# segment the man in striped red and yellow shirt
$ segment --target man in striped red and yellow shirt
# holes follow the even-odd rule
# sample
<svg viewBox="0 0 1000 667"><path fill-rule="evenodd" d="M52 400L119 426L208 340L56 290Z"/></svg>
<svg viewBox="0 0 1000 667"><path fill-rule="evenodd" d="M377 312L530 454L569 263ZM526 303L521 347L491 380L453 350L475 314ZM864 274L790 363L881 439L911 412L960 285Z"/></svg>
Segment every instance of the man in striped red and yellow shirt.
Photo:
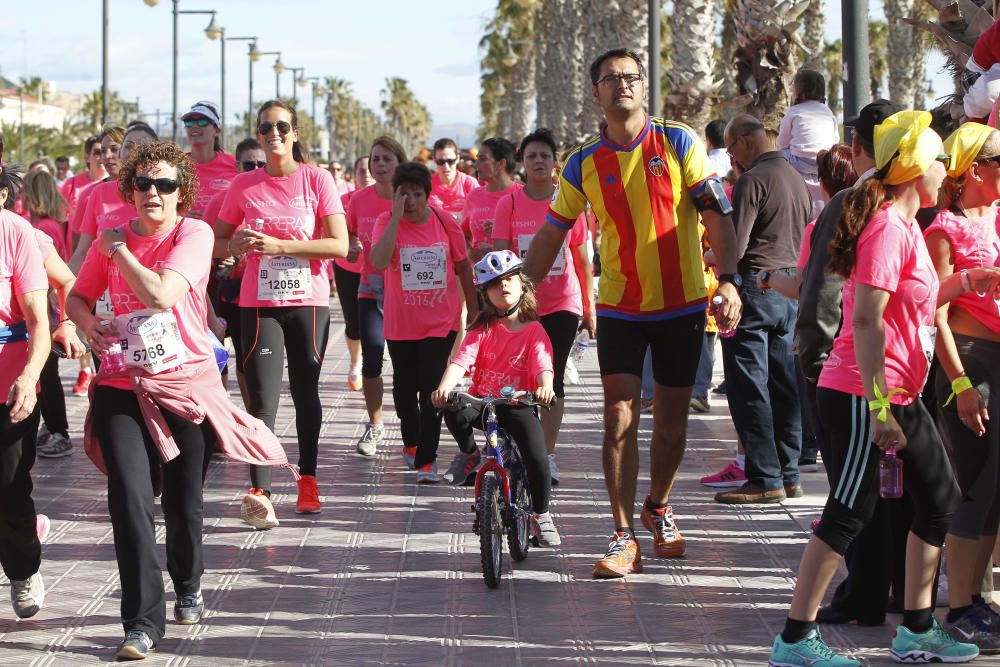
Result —
<svg viewBox="0 0 1000 667"><path fill-rule="evenodd" d="M637 438L642 365L646 347L651 347L654 381L654 426L650 446L651 482L641 515L642 524L653 533L655 553L664 558L684 555L686 543L674 523L668 496L685 449L688 409L702 344L708 295L703 274L699 220L703 221L720 267L718 320L723 330L734 328L740 316L735 232L728 214L731 210L698 136L686 125L648 116L644 110L645 74L640 57L631 51L620 49L601 54L590 67L593 98L602 108L607 122L599 134L571 154L562 172L558 193L549 210L549 223L536 234L525 263L531 277L544 277L575 220L590 204L600 224L602 272L597 306L598 354L605 397L603 463L615 527L607 553L595 566L594 577L618 577L641 570L641 559L633 530L638 464Z"/></svg>

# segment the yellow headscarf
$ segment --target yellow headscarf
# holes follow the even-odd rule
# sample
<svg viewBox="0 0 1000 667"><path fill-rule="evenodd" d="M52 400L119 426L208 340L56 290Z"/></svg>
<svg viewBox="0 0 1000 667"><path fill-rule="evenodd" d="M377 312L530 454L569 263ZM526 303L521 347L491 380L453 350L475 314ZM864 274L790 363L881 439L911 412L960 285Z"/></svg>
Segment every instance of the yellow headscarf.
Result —
<svg viewBox="0 0 1000 667"><path fill-rule="evenodd" d="M899 112L887 118L874 129L874 138L876 166L880 171L891 161L888 173L883 181L888 185L897 185L911 180L920 176L926 172L937 157L943 153L943 143L938 134L929 128L932 118L930 112L909 110Z"/></svg>
<svg viewBox="0 0 1000 667"><path fill-rule="evenodd" d="M994 131L994 128L976 122L967 122L962 125L944 141L944 151L951 156L947 166L947 172L949 176L956 179L966 172L971 164L975 161L987 140Z"/></svg>

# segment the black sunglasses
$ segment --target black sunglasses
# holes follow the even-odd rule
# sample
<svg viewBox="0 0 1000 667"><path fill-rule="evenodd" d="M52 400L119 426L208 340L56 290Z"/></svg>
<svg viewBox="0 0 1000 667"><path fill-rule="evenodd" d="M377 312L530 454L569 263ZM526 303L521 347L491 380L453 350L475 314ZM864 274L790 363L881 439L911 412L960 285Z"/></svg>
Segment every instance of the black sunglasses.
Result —
<svg viewBox="0 0 1000 667"><path fill-rule="evenodd" d="M266 162L262 161L245 160L241 162L243 172L247 172L260 168L264 168L266 166Z"/></svg>
<svg viewBox="0 0 1000 667"><path fill-rule="evenodd" d="M181 185L180 181L172 179L163 178L153 179L146 177L136 176L132 178L133 187L140 192L148 192L154 184L159 194L170 194L176 191Z"/></svg>
<svg viewBox="0 0 1000 667"><path fill-rule="evenodd" d="M278 132L281 136L285 136L291 132L292 128L291 124L286 121L279 121L276 123L268 122L264 122L259 125L257 129L260 135L267 135L271 134L273 129L277 128Z"/></svg>
<svg viewBox="0 0 1000 667"><path fill-rule="evenodd" d="M203 117L202 118L192 119L188 119L184 120L184 124L187 129L196 125L200 127L204 127L208 126L212 122L208 119Z"/></svg>
<svg viewBox="0 0 1000 667"><path fill-rule="evenodd" d="M442 166L446 165L451 166L455 165L458 161L457 157L452 159L435 159L434 161L438 166Z"/></svg>

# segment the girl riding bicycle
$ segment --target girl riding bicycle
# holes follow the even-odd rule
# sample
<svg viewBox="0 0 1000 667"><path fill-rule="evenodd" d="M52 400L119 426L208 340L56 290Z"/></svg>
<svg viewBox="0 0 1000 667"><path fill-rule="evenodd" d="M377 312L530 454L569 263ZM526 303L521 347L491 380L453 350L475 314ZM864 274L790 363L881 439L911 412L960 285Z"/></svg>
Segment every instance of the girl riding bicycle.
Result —
<svg viewBox="0 0 1000 667"><path fill-rule="evenodd" d="M511 386L518 390L534 391L537 402L548 404L554 399L552 346L538 319L532 283L523 272L523 263L510 250L488 252L474 267L475 286L483 295L484 307L469 329L457 354L449 365L432 397L433 406L441 408L447 403L449 394L467 371L474 368L469 394L481 397L498 395L501 388ZM527 472L531 493L537 537L540 546L560 545L560 538L548 510L551 480L543 428L533 407L498 405L496 409L498 423L516 442ZM473 435L473 427L482 424L482 410L473 406L455 412L445 411L445 421L461 450L471 458L467 473L474 469L480 458Z"/></svg>

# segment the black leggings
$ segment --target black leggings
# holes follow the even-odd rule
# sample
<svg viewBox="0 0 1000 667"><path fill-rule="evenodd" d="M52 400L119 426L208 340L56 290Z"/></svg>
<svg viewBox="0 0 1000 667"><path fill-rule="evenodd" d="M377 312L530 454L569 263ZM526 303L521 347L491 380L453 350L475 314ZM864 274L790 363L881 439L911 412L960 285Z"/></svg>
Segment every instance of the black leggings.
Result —
<svg viewBox="0 0 1000 667"><path fill-rule="evenodd" d="M556 396L562 399L565 395L564 376L568 359L573 347L580 322L580 317L570 311L558 311L539 317L540 322L549 337L553 351L554 376L553 389Z"/></svg>
<svg viewBox="0 0 1000 667"><path fill-rule="evenodd" d="M544 433L535 408L524 406L511 406L503 405L496 408L498 425L511 436L516 443L526 469L535 513L547 513L551 488L551 473L545 443ZM476 447L473 428L484 429L485 410L470 406L458 411L445 410L444 415L445 423L463 452L472 453Z"/></svg>
<svg viewBox="0 0 1000 667"><path fill-rule="evenodd" d="M818 412L822 427L828 435L832 457L826 464L833 467L833 484L815 534L841 556L872 516L879 496L879 464L880 450L871 442L871 423L877 413L870 413L864 397L820 387L817 391ZM903 473L905 492L913 500L914 514L911 531L927 544L938 547L942 545L953 513L960 500L959 490L938 432L923 402L919 399L906 406L893 405L891 409L907 440L907 445L898 453L904 464Z"/></svg>
<svg viewBox="0 0 1000 667"><path fill-rule="evenodd" d="M358 291L360 280L360 274L341 267L334 262L334 279L337 293L345 323L345 338L356 341L360 339L360 330L358 310Z"/></svg>
<svg viewBox="0 0 1000 667"><path fill-rule="evenodd" d="M9 419L9 406L0 403L0 493L3 499L0 503L0 564L6 576L13 580L26 580L39 570L41 559L41 547L36 535L36 511L31 495L33 488L30 472L35 459L35 441L39 420L39 409L34 410L28 418L16 424L12 424Z"/></svg>
<svg viewBox="0 0 1000 667"><path fill-rule="evenodd" d="M39 382L40 388L38 399L42 419L50 433L56 433L68 437L68 424L64 390L59 373L59 356L51 354L42 369Z"/></svg>
<svg viewBox="0 0 1000 667"><path fill-rule="evenodd" d="M205 475L216 438L210 422L195 424L165 409L161 411L180 451L179 457L164 463L147 428L135 392L100 385L95 391L92 407L93 433L98 438L108 476L108 502L122 591L121 614L124 630L143 630L156 645L165 634L164 588L156 540L154 518L154 477L162 482L161 504L166 528L166 553L167 569L178 597L199 591L204 568L202 555L203 487Z"/></svg>
<svg viewBox="0 0 1000 667"><path fill-rule="evenodd" d="M359 298L357 302L360 331L360 338L362 349L362 377L370 379L381 377L383 369L383 359L385 348L385 341L383 333L383 314L381 302L370 298Z"/></svg>
<svg viewBox="0 0 1000 667"><path fill-rule="evenodd" d="M244 365L250 414L260 419L273 431L281 392L285 350L288 354L288 386L295 409L295 422L299 452L298 466L301 474L315 476L318 456L318 443L322 420L322 407L319 396L319 379L329 333L329 307L298 306L291 307L255 308L241 307L241 319ZM251 466L251 482L254 488L271 491L271 466Z"/></svg>
<svg viewBox="0 0 1000 667"><path fill-rule="evenodd" d="M386 340L393 366L393 397L404 447L417 447L415 469L436 461L442 417L440 411L431 404L431 394L437 387L448 364L450 354L457 332L453 331L444 337L431 337L420 340Z"/></svg>

